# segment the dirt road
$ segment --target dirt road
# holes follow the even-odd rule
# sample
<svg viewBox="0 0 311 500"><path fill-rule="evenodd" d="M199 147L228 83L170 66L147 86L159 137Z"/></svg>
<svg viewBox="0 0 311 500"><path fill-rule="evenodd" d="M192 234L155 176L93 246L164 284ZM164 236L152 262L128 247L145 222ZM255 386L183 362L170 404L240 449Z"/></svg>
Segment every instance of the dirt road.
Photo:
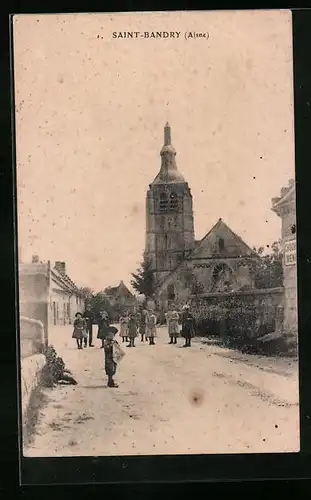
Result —
<svg viewBox="0 0 311 500"><path fill-rule="evenodd" d="M60 386L53 390L45 390L48 402L41 415L34 440L24 451L25 456L79 456L124 455L226 453L292 452L299 450L298 374L295 362L245 356L197 341L188 349L183 349L181 338L178 346L168 345L167 328L160 328L156 346L150 346L137 340L137 348L126 350L126 355L118 369L116 379L119 384L117 389L107 389L103 361L103 353L98 344L92 348L77 350L71 337L71 327L60 327L51 332L50 341L64 359L68 368L73 372L78 382L78 386Z"/></svg>

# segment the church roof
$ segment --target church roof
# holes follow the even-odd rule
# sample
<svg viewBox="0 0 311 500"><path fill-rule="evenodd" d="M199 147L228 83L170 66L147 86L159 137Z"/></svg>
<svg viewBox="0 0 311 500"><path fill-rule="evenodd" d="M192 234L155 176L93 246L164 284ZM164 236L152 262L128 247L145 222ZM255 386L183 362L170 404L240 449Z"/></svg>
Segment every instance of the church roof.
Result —
<svg viewBox="0 0 311 500"><path fill-rule="evenodd" d="M169 169L166 171L160 171L152 183L152 185L158 184L177 183L185 183L185 179L184 178L177 170Z"/></svg>
<svg viewBox="0 0 311 500"><path fill-rule="evenodd" d="M196 246L187 259L199 258L228 257L238 257L254 255L254 251L242 240L242 238L232 231L226 223L220 218L217 222ZM221 238L224 243L224 251L219 252L218 242Z"/></svg>
<svg viewBox="0 0 311 500"><path fill-rule="evenodd" d="M160 171L152 183L152 185L158 184L177 183L185 183L185 180L181 173L178 171L176 163L176 152L175 148L171 145L171 126L167 123L164 128L164 144L162 148L160 153L161 157L161 166Z"/></svg>

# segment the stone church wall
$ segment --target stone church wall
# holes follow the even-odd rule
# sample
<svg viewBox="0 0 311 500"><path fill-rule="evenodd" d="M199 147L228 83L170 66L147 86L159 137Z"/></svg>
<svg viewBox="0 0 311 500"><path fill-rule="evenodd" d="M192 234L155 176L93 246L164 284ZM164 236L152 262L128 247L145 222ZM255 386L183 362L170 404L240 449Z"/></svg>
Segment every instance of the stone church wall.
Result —
<svg viewBox="0 0 311 500"><path fill-rule="evenodd" d="M221 264L225 264L231 272L228 272L229 287L231 291L238 290L242 288L253 288L253 281L248 267L244 262L233 259L214 259L212 260L186 260L179 266L177 270L168 277L158 291L159 301L162 309L167 309L169 302L174 302L175 305L180 306L184 305L194 293L208 293L212 291L213 284L213 272L216 266ZM176 296L169 298L170 293Z"/></svg>

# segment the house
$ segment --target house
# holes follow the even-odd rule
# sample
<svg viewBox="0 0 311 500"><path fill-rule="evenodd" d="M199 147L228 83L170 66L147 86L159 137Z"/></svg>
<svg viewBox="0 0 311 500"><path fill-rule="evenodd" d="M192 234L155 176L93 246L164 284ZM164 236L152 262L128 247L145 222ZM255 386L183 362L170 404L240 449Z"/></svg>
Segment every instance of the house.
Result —
<svg viewBox="0 0 311 500"><path fill-rule="evenodd" d="M126 286L123 281L120 281L119 285L115 287L109 287L104 290L106 296L107 296L109 303L111 307L115 312L117 316L124 311L128 311L133 310L136 306L136 298Z"/></svg>
<svg viewBox="0 0 311 500"><path fill-rule="evenodd" d="M57 325L65 325L73 323L76 312L83 312L84 308L84 303L82 295L78 287L66 273L66 266L65 262L57 261L52 268L50 261L42 263L38 256L33 256L31 263L19 263L19 312L21 316L38 320L43 323L46 335L50 328Z"/></svg>

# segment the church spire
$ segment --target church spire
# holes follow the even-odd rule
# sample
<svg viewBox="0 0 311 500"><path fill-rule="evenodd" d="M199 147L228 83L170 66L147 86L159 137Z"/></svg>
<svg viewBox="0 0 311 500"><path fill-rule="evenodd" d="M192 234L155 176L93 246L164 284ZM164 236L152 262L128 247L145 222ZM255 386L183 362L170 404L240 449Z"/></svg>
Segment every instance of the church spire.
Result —
<svg viewBox="0 0 311 500"><path fill-rule="evenodd" d="M168 122L167 122L164 128L164 145L171 145L171 128Z"/></svg>
<svg viewBox="0 0 311 500"><path fill-rule="evenodd" d="M161 157L161 168L159 173L155 179L152 184L175 183L185 182L184 178L178 171L176 163L176 151L171 143L171 127L167 122L164 128L164 144L162 148L160 153Z"/></svg>

